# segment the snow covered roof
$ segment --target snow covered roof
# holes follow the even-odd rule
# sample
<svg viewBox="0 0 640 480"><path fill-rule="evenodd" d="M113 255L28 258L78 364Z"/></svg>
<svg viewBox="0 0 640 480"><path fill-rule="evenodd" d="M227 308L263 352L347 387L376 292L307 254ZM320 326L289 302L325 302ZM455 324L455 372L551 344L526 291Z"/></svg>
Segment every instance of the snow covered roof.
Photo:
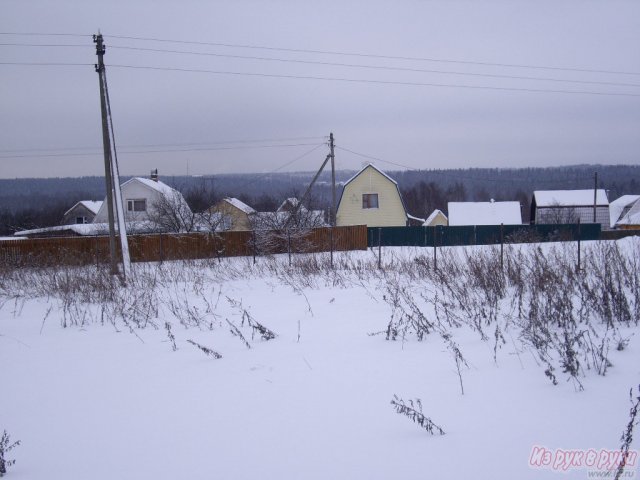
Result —
<svg viewBox="0 0 640 480"><path fill-rule="evenodd" d="M566 190L544 191L534 191L533 195L537 206L538 207L571 206L569 207L582 206L593 206L594 200L594 189L588 189L586 190ZM601 206L605 206L609 205L605 189L597 189L597 205Z"/></svg>
<svg viewBox="0 0 640 480"><path fill-rule="evenodd" d="M102 205L103 201L81 200L75 204L63 214L66 215L73 210L76 206L81 205L82 205L90 211L96 215Z"/></svg>
<svg viewBox="0 0 640 480"><path fill-rule="evenodd" d="M255 209L254 209L240 200L236 198L230 197L224 199L226 202L247 214L252 214L256 213Z"/></svg>
<svg viewBox="0 0 640 480"><path fill-rule="evenodd" d="M135 181L139 182L146 186L159 192L165 195L172 195L176 190L161 181L157 181L142 177L133 177L121 185L121 188L123 188L128 184Z"/></svg>
<svg viewBox="0 0 640 480"><path fill-rule="evenodd" d="M443 216L445 220L447 220L447 216L440 210L439 209L435 209L424 222L422 226L430 226L431 224L439 214Z"/></svg>
<svg viewBox="0 0 640 480"><path fill-rule="evenodd" d="M628 211L622 215L622 217L618 220L617 225L640 225L640 201L636 200Z"/></svg>
<svg viewBox="0 0 640 480"><path fill-rule="evenodd" d="M502 224L511 225L518 225L522 224L521 212L519 202L515 201L493 202L448 202L449 226L475 225L498 225Z"/></svg>
<svg viewBox="0 0 640 480"><path fill-rule="evenodd" d="M54 236L62 236L66 231L71 235L87 236L106 235L109 233L108 223L90 223L88 224L78 224L64 225L40 228L36 229L24 230L14 233L14 236L19 238L45 234L58 234ZM132 222L126 222L126 228L127 234L136 233L147 233L157 231L157 226L153 222L143 221L136 221Z"/></svg>
<svg viewBox="0 0 640 480"><path fill-rule="evenodd" d="M623 195L609 204L610 223L611 227L615 226L621 218L623 212L627 207L631 207L639 198L640 200L640 195Z"/></svg>
<svg viewBox="0 0 640 480"><path fill-rule="evenodd" d="M407 213L407 217L409 220L413 220L417 222L424 223L425 221L425 219L416 217L411 215Z"/></svg>
<svg viewBox="0 0 640 480"><path fill-rule="evenodd" d="M14 233L14 236L19 237L26 237L36 235L59 232L68 232L72 234L84 236L96 235L107 232L108 234L108 224L96 224L91 223L87 224L76 224L56 226L19 231Z"/></svg>

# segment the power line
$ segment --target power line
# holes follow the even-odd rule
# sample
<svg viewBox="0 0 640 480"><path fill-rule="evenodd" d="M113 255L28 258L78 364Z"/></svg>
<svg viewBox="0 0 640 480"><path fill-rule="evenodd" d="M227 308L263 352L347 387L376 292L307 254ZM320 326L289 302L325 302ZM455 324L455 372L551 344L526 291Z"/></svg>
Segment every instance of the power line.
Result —
<svg viewBox="0 0 640 480"><path fill-rule="evenodd" d="M182 44L216 46L234 48L257 49L263 50L332 55L373 58L412 61L435 62L470 65L515 68L540 69L558 71L568 71L588 73L597 73L640 76L640 72L617 71L613 70L566 67L558 67L523 64L499 63L436 58L386 55L352 52L320 50L289 48L284 48L256 45L224 43L220 42L210 42L163 39L159 38L116 35L106 35L110 38Z"/></svg>
<svg viewBox="0 0 640 480"><path fill-rule="evenodd" d="M277 74L272 74L252 72L240 72L216 70L197 69L193 69L174 67L162 67L137 65L109 64L109 68L116 68L143 69L161 71L171 71L193 73L202 73L222 75L245 76L271 78L300 79L307 80L334 81L352 83L360 83L384 85L393 85L416 86L458 88L481 90L508 91L534 93L549 93L583 95L640 97L640 94L617 92L578 91L566 90L539 89L527 88L469 85L442 83L431 83L399 81L364 79L356 79L340 77L331 77Z"/></svg>
<svg viewBox="0 0 640 480"><path fill-rule="evenodd" d="M245 139L213 142L207 143L189 143L167 144L149 144L127 145L120 145L119 148L144 148L167 147L199 147L240 144L274 142L286 142L308 140L315 140L324 139L324 136L308 136L304 137L275 138L265 139ZM46 148L0 150L0 153L15 153L30 152L45 151L49 152L60 151L89 150L97 150L96 147L89 146L87 147L70 147L54 148L52 147Z"/></svg>
<svg viewBox="0 0 640 480"><path fill-rule="evenodd" d="M79 63L57 62L0 62L0 65L4 65L27 66L93 66L95 63Z"/></svg>
<svg viewBox="0 0 640 480"><path fill-rule="evenodd" d="M7 46L30 47L75 47L90 48L93 46L89 44L42 44L10 43L0 43L0 46Z"/></svg>
<svg viewBox="0 0 640 480"><path fill-rule="evenodd" d="M201 52L161 49L138 47L111 45L110 49L118 49L159 53L183 54L201 56L209 56L221 58L243 59L275 62L303 64L308 65L332 66L391 71L399 71L417 73L429 73L478 77L541 81L613 86L634 87L640 87L640 84L612 82L577 80L543 77L537 77L510 75L492 74L453 71L399 67L367 65L292 59L275 58L254 56L236 55L207 52Z"/></svg>
<svg viewBox="0 0 640 480"><path fill-rule="evenodd" d="M128 151L121 151L122 154L135 154L184 152L205 151L232 150L252 149L271 148L294 147L313 145L317 145L314 143L300 143L298 144L283 144L248 146L226 147L199 148L177 149L162 149L150 150ZM6 155L0 155L0 159L32 158L47 157L59 157L82 156L89 156L102 155L99 153L51 153L47 154L42 154Z"/></svg>
<svg viewBox="0 0 640 480"><path fill-rule="evenodd" d="M465 180L479 182L501 183L506 182L525 182L529 181L529 178L521 177L513 177L507 178L503 177L499 178L483 178L449 173L438 170L428 170L429 174L452 178L458 180ZM380 162L413 171L422 171L421 169L402 164L395 162L393 162L369 155L336 145L335 148L342 150L357 156ZM567 180L560 179L556 180L547 180L539 183L557 183L564 182ZM583 177L574 177L574 180L592 180L592 176L585 176Z"/></svg>
<svg viewBox="0 0 640 480"><path fill-rule="evenodd" d="M91 37L94 35L90 34L66 33L47 33L25 32L0 32L0 35L13 36L56 36L79 37Z"/></svg>
<svg viewBox="0 0 640 480"><path fill-rule="evenodd" d="M241 44L168 39L120 35L105 35L110 38L180 44L214 46L230 48L239 48L287 52L359 57L395 60L428 62L511 68L537 69L555 71L566 71L588 73L640 76L640 72L624 71L592 68L560 67L541 65L487 62L441 58L421 57L394 55L386 55L357 52L351 52L324 50L276 47L260 45ZM92 34L67 33L12 32L0 32L0 35L15 36L27 36L31 37L44 36L92 37Z"/></svg>
<svg viewBox="0 0 640 480"><path fill-rule="evenodd" d="M243 184L238 187L238 190L241 190L249 186L254 184L270 175L275 173L283 169L304 158L312 153L322 146L327 144L324 143L317 145L312 149L280 166L275 169L263 174L256 178Z"/></svg>

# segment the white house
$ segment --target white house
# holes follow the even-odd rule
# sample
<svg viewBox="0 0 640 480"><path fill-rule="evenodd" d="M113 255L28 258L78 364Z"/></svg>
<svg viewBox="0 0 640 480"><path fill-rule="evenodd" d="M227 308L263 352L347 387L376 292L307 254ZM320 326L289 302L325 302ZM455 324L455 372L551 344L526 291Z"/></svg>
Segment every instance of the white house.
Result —
<svg viewBox="0 0 640 480"><path fill-rule="evenodd" d="M134 177L121 185L121 192L126 222L157 222L159 216L175 215L181 218L186 219L192 215L190 210L182 194L159 180L139 177ZM94 223L108 223L107 203L105 199L94 219Z"/></svg>
<svg viewBox="0 0 640 480"><path fill-rule="evenodd" d="M448 202L449 226L486 225L522 225L522 220L520 203L516 201L503 201L497 202L493 200L489 202Z"/></svg>
<svg viewBox="0 0 640 480"><path fill-rule="evenodd" d="M354 225L366 225L372 227L397 226L407 226L408 216L397 182L380 170L369 163L345 183L337 208L336 222L337 226Z"/></svg>
<svg viewBox="0 0 640 480"><path fill-rule="evenodd" d="M64 213L62 223L63 225L80 224L85 224L92 223L103 202L101 201L82 200L78 202Z"/></svg>
<svg viewBox="0 0 640 480"><path fill-rule="evenodd" d="M611 228L629 228L630 225L640 225L640 200L640 195L624 195L610 203L609 207L610 219L610 224Z"/></svg>
<svg viewBox="0 0 640 480"><path fill-rule="evenodd" d="M531 206L531 223L542 224L576 223L579 219L581 223L600 223L603 229L608 229L610 225L609 203L605 189L587 189L580 190L534 191ZM594 222L594 205L596 216Z"/></svg>

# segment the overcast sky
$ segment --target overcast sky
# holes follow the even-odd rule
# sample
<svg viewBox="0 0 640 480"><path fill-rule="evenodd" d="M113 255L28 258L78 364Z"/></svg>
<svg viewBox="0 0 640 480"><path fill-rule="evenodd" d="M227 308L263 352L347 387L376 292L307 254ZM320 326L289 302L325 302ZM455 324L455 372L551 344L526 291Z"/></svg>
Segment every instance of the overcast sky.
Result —
<svg viewBox="0 0 640 480"><path fill-rule="evenodd" d="M583 164L637 164L640 159L640 2L611 0L399 1L284 1L0 0L0 164L1 178L103 175L98 77L93 68L96 57L91 35L101 29L108 49L105 58L121 174L144 174L157 167L161 175L316 170L328 152L325 136L335 133L337 168L358 168L366 158L351 151L381 159L375 163L384 169L417 168L514 167ZM54 33L80 36L18 36L5 33ZM82 65L30 66L5 63L48 63L78 63ZM6 44L75 45L81 46L22 46ZM121 37L150 38L175 41L152 41Z"/></svg>

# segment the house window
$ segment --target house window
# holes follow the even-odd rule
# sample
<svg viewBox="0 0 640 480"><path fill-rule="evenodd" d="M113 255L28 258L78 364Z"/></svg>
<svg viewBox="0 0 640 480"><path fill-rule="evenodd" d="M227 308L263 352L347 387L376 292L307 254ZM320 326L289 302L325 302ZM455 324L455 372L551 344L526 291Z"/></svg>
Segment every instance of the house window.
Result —
<svg viewBox="0 0 640 480"><path fill-rule="evenodd" d="M146 211L146 199L130 199L128 200L127 201L127 211L132 212L142 212Z"/></svg>
<svg viewBox="0 0 640 480"><path fill-rule="evenodd" d="M86 217L80 216L78 217L76 217L76 224L82 224L89 223L86 221Z"/></svg>
<svg viewBox="0 0 640 480"><path fill-rule="evenodd" d="M364 209L368 209L379 208L378 198L378 194L363 194L362 199L362 208Z"/></svg>

